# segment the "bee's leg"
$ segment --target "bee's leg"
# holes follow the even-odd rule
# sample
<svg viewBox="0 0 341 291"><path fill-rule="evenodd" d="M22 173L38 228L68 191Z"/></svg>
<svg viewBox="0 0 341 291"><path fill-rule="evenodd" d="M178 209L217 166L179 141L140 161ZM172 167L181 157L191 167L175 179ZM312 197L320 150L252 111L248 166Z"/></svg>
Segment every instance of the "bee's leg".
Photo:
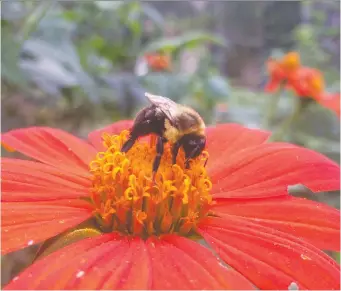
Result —
<svg viewBox="0 0 341 291"><path fill-rule="evenodd" d="M204 164L204 167L206 167L208 161L208 157L207 157Z"/></svg>
<svg viewBox="0 0 341 291"><path fill-rule="evenodd" d="M199 147L200 146L198 146L194 148L188 157L185 161L185 168L188 169L189 169L190 164L189 163L190 159L191 159L196 155L194 154L198 151Z"/></svg>
<svg viewBox="0 0 341 291"><path fill-rule="evenodd" d="M172 150L172 163L175 164L176 164L176 160L178 153L179 150L181 145L179 142L177 142L173 145Z"/></svg>
<svg viewBox="0 0 341 291"><path fill-rule="evenodd" d="M153 182L155 182L155 176L160 164L161 160L164 150L164 145L165 139L159 136L157 140L156 149L156 156L153 163Z"/></svg>
<svg viewBox="0 0 341 291"><path fill-rule="evenodd" d="M130 136L128 140L124 143L121 149L121 152L128 152L134 144L137 138L138 137L132 136Z"/></svg>

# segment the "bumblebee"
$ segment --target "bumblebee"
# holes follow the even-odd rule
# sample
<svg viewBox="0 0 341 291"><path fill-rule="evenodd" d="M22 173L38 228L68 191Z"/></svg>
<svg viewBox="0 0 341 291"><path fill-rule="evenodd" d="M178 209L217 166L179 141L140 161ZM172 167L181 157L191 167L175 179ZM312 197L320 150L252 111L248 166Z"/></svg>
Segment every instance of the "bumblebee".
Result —
<svg viewBox="0 0 341 291"><path fill-rule="evenodd" d="M138 138L149 134L153 134L157 135L156 150L157 153L153 163L153 180L159 167L164 150L164 144L168 142L172 143L172 163L175 164L179 149L182 147L185 154L185 167L189 169L189 160L194 158L200 155L204 149L206 144L205 127L205 123L199 114L191 108L183 105L178 104L168 98L145 93L151 104L137 113L134 123L130 131L130 135L128 139L123 145L121 151L128 152L134 144Z"/></svg>

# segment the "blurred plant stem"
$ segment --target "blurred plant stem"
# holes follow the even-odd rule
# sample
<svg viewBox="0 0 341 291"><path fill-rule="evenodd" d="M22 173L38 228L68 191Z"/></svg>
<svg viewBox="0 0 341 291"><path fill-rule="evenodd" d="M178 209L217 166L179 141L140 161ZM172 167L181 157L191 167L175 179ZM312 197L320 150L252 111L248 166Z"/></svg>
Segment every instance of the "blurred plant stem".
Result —
<svg viewBox="0 0 341 291"><path fill-rule="evenodd" d="M302 111L305 107L305 103L303 99L304 98L296 97L294 99L294 107L291 115L289 115L287 119L286 119L279 125L278 129L274 132L270 138L271 141L280 141L284 139L291 127L294 122L298 119L302 112Z"/></svg>
<svg viewBox="0 0 341 291"><path fill-rule="evenodd" d="M280 88L276 93L270 96L270 99L267 110L267 115L266 113L265 118L263 124L263 128L267 129L270 127L273 120L276 112L277 112L278 103L281 95L282 93L282 88Z"/></svg>
<svg viewBox="0 0 341 291"><path fill-rule="evenodd" d="M39 1L41 2L37 2L37 6L32 9L33 10L28 16L22 26L21 33L20 31L21 41L25 42L30 36L32 32L34 32L42 19L46 14L46 13L55 2L53 1Z"/></svg>

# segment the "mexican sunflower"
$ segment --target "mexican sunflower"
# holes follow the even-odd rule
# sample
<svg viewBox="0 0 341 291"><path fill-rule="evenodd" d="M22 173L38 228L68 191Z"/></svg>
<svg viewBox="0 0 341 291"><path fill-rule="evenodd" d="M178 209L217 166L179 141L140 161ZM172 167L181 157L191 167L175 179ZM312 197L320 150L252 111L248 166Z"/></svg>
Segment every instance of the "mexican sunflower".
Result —
<svg viewBox="0 0 341 291"><path fill-rule="evenodd" d="M291 82L287 84L288 88L289 89L293 90L296 96L310 98L318 100L320 95L324 92L325 87L324 78L322 74L319 70L313 68L307 67L301 67L293 74L291 78Z"/></svg>
<svg viewBox="0 0 341 291"><path fill-rule="evenodd" d="M290 83L287 87L295 92L296 95L300 97L313 99L314 100L324 107L333 111L340 118L340 93L330 93L325 91L325 83L323 75L319 70L313 68L305 67L301 67L294 74Z"/></svg>
<svg viewBox="0 0 341 291"><path fill-rule="evenodd" d="M280 59L276 60L277 59L270 58L267 62L267 69L269 76L269 80L265 87L265 92L273 93L279 90L281 86L290 83L293 76L297 70L301 67L299 54L296 52L289 52Z"/></svg>
<svg viewBox="0 0 341 291"><path fill-rule="evenodd" d="M145 54L145 56L144 57L148 65L152 70L157 72L162 71L166 71L170 69L171 65L171 61L169 56L155 53L156 54Z"/></svg>
<svg viewBox="0 0 341 291"><path fill-rule="evenodd" d="M189 169L184 169L184 153L180 153L176 164L172 166L170 148L166 147L154 184L150 178L155 149L141 138L126 155L120 152L121 145L127 138L132 121L122 121L89 134L88 143L62 130L45 127L33 127L13 130L2 134L2 143L8 148L22 153L36 161L2 158L2 254L45 241L92 217L96 217L100 230L98 235L77 241L39 259L10 282L4 289L254 289L286 289L294 283L301 289L339 289L339 265L321 250L340 250L340 220L339 211L324 204L290 196L287 191L288 186L300 183L315 192L339 189L340 170L338 165L319 153L286 143L266 143L269 134L264 131L249 129L237 124L224 124L207 128L207 147L202 156L192 161Z"/></svg>

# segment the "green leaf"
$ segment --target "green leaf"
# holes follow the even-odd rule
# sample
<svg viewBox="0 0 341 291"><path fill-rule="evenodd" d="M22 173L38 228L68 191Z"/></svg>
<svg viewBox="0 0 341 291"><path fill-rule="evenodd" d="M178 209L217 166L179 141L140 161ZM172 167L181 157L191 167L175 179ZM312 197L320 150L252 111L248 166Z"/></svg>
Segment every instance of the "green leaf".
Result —
<svg viewBox="0 0 341 291"><path fill-rule="evenodd" d="M297 29L296 29L295 33L297 38L304 43L311 42L312 39L315 39L315 35L313 30L311 26L307 25L302 25Z"/></svg>
<svg viewBox="0 0 341 291"><path fill-rule="evenodd" d="M14 40L12 33L9 28L2 28L2 53L1 51L2 62L1 77L11 83L20 87L24 87L24 86L28 85L27 79L25 77L18 65L19 64L20 44Z"/></svg>
<svg viewBox="0 0 341 291"><path fill-rule="evenodd" d="M40 22L44 17L49 9L51 8L54 3L53 1L44 1L40 2L37 3L39 3L32 12L27 18L22 28L21 34L23 41L27 40L32 32L34 32L37 28Z"/></svg>
<svg viewBox="0 0 341 291"><path fill-rule="evenodd" d="M187 33L181 36L169 38L163 38L153 42L149 43L142 52L142 55L148 52L154 52L159 51L167 53L173 53L180 49L189 48L193 48L204 44L205 43L211 43L222 46L227 46L227 45L224 39L218 36L203 32L190 32L192 33Z"/></svg>
<svg viewBox="0 0 341 291"><path fill-rule="evenodd" d="M97 35L93 35L90 39L89 43L91 46L93 48L97 50L103 48L104 44L105 46L105 41L102 37Z"/></svg>
<svg viewBox="0 0 341 291"><path fill-rule="evenodd" d="M77 22L81 20L82 18L78 11L72 10L66 10L62 12L62 16L65 20L73 22Z"/></svg>

